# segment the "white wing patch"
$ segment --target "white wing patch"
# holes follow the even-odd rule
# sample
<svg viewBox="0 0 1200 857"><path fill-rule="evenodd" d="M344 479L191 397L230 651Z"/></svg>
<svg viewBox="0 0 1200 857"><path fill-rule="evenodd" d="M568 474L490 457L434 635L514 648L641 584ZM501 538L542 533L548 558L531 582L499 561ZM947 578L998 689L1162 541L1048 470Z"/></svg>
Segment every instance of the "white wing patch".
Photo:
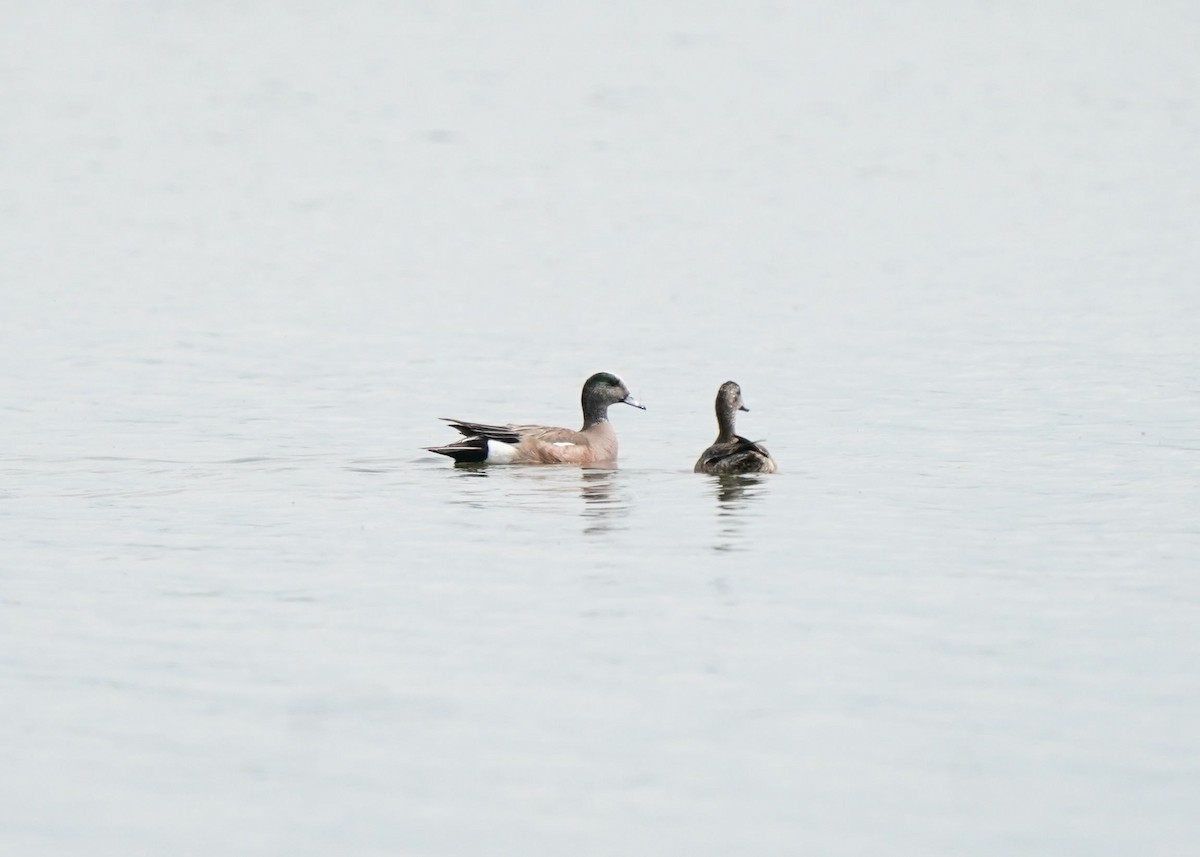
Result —
<svg viewBox="0 0 1200 857"><path fill-rule="evenodd" d="M488 452L485 461L489 463L505 464L513 462L517 456L517 451L514 446L504 442L495 440L488 440L487 445Z"/></svg>
<svg viewBox="0 0 1200 857"><path fill-rule="evenodd" d="M577 445L573 442L565 441L561 441L557 442L553 442L553 445L557 447L568 447Z"/></svg>

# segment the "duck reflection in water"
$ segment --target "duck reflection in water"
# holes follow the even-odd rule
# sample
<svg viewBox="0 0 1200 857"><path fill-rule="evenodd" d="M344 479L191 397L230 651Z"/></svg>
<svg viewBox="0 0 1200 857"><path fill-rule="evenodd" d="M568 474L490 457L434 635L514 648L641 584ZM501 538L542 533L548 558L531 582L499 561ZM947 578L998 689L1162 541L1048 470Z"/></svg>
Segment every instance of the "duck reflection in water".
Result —
<svg viewBox="0 0 1200 857"><path fill-rule="evenodd" d="M563 468L501 468L501 472L491 472L487 464L458 464L452 469L455 476L471 480L497 477L507 484L506 501L509 506L518 505L528 512L561 515L565 510L559 499L577 487L584 504L581 514L585 534L604 533L621 528L620 522L630 514L631 508L627 492L620 487L614 462L601 467ZM494 504L494 492L482 494L472 486L454 502L482 509ZM575 473L579 474L580 482L575 483Z"/></svg>
<svg viewBox="0 0 1200 857"><path fill-rule="evenodd" d="M582 482L579 490L584 503L583 514L585 534L601 534L620 528L619 523L630 514L630 506L625 492L619 489L617 482L617 470L610 468L582 468L581 473Z"/></svg>
<svg viewBox="0 0 1200 857"><path fill-rule="evenodd" d="M717 538L714 549L721 552L741 550L747 548L745 532L746 521L753 515L748 510L760 497L766 489L767 480L758 475L721 475L712 478L717 502L718 525L716 530Z"/></svg>

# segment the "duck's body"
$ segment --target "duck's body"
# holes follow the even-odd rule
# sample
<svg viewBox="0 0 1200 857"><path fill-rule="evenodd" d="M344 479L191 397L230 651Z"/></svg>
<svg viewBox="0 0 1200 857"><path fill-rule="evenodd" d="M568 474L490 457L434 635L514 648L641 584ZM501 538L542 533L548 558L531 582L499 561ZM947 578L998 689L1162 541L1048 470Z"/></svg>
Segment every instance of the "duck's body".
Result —
<svg viewBox="0 0 1200 857"><path fill-rule="evenodd" d="M596 373L585 382L581 396L584 424L580 430L538 425L494 425L444 418L464 436L454 443L428 449L463 463L516 464L566 464L587 465L617 460L618 446L616 434L606 415L610 404L623 403L644 409L634 398L621 379L609 373Z"/></svg>
<svg viewBox="0 0 1200 857"><path fill-rule="evenodd" d="M778 468L776 463L766 448L760 443L736 435L730 441L714 443L701 455L694 468L694 472L720 475L729 474L764 473L775 473Z"/></svg>
<svg viewBox="0 0 1200 857"><path fill-rule="evenodd" d="M716 411L719 433L715 442L703 452L693 468L695 473L720 474L775 473L779 467L762 443L749 440L735 433L735 416L737 410L749 411L742 401L740 386L729 380L720 387L716 399Z"/></svg>
<svg viewBox="0 0 1200 857"><path fill-rule="evenodd" d="M434 452L450 456L458 462L482 462L494 464L586 464L617 459L618 446L615 431L607 420L577 431L571 429L536 425L490 425L443 418L465 437L448 446L429 448Z"/></svg>

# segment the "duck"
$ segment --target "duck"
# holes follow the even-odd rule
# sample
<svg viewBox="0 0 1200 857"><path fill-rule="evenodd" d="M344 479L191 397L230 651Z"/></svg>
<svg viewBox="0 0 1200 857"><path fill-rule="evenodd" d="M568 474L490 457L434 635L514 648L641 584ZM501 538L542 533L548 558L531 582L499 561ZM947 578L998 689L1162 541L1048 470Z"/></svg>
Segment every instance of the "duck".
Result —
<svg viewBox="0 0 1200 857"><path fill-rule="evenodd" d="M715 401L715 407L719 431L716 441L703 452L693 468L695 473L719 474L772 473L778 471L778 465L763 445L735 434L735 419L737 410L750 412L744 403L740 386L735 381L727 381L720 386Z"/></svg>
<svg viewBox="0 0 1200 857"><path fill-rule="evenodd" d="M610 372L599 372L590 376L583 384L581 395L583 424L580 430L549 426L508 424L496 425L444 418L462 437L447 445L425 448L432 452L450 457L457 463L515 464L564 464L589 465L616 461L618 452L617 436L608 418L608 408L614 404L627 404L645 411L620 377Z"/></svg>

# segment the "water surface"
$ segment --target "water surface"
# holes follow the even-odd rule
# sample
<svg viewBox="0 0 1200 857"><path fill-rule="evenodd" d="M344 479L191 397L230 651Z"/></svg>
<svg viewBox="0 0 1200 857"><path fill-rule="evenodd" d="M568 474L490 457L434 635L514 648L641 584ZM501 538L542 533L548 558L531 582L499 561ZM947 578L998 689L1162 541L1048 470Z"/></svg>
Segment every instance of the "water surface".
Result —
<svg viewBox="0 0 1200 857"><path fill-rule="evenodd" d="M40 4L11 8L0 36L0 291L0 431L0 844L6 854L1189 854L1200 800L1200 377L1197 372L1200 187L1200 16L1187 4L925 4L898 6L669 4L237 6ZM620 373L648 409L613 408L622 454L617 468L459 468L420 449L452 437L438 417L575 425L581 381L600 369ZM716 432L712 396L731 377L746 391L740 432L765 441L783 468L775 477L722 480L689 472Z"/></svg>

